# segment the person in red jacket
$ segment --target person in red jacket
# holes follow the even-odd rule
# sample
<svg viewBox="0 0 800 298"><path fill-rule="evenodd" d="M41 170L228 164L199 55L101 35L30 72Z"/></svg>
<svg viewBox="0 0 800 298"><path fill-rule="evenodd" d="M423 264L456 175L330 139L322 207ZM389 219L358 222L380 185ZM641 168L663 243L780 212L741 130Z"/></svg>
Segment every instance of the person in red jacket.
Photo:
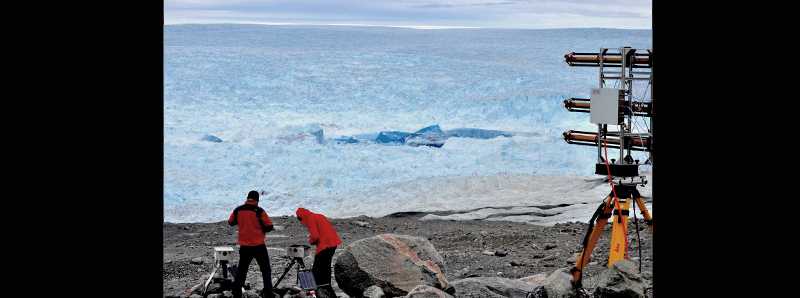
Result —
<svg viewBox="0 0 800 298"><path fill-rule="evenodd" d="M309 233L309 243L316 246L316 253L312 268L312 273L316 282L320 289L326 289L330 297L335 297L335 292L331 284L331 264L335 250L341 241L334 227L324 215L312 212L304 208L298 208L296 212L297 217L307 229Z"/></svg>
<svg viewBox="0 0 800 298"><path fill-rule="evenodd" d="M258 206L259 197L259 193L255 191L249 191L245 204L237 207L230 216L228 222L230 226L238 225L238 242L240 246L238 269L235 278L233 293L234 297L238 298L242 296L241 289L244 284L250 263L255 258L261 272L264 285L262 296L273 298L272 292L271 269L268 251L265 244L265 233L273 230L273 224L265 211Z"/></svg>

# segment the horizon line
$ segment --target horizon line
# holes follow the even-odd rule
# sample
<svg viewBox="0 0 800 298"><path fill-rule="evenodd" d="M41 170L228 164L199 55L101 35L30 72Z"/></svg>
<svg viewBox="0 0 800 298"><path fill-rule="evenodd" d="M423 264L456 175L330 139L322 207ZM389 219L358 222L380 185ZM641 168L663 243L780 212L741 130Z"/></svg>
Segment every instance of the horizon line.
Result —
<svg viewBox="0 0 800 298"><path fill-rule="evenodd" d="M377 27L398 28L424 30L468 29L506 29L529 30L546 30L569 29L602 29L625 30L648 30L652 31L652 28L627 28L605 27L563 27L541 28L515 27L490 27L468 26L454 26L432 25L391 25L375 24L353 23L306 23L284 22L253 22L231 21L225 21L223 22L164 22L162 26L189 25L251 25L274 26L327 26L360 27Z"/></svg>

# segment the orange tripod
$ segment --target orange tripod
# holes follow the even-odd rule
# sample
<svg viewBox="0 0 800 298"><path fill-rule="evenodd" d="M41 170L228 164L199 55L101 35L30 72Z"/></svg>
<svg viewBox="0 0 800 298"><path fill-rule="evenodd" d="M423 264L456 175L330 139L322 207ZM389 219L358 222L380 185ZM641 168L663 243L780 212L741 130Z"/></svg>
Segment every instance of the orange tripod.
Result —
<svg viewBox="0 0 800 298"><path fill-rule="evenodd" d="M609 219L613 216L612 223L610 251L608 261L608 267L610 268L618 261L626 257L627 247L627 228L629 212L632 202L635 202L641 212L646 224L650 227L652 233L652 219L645 204L644 200L639 193L635 185L616 184L611 192L601 204L595 212L589 222L589 227L586 235L583 241L583 249L576 260L575 265L571 270L573 286L577 288L583 287L581 283L583 270L591 259L591 254L599 239Z"/></svg>

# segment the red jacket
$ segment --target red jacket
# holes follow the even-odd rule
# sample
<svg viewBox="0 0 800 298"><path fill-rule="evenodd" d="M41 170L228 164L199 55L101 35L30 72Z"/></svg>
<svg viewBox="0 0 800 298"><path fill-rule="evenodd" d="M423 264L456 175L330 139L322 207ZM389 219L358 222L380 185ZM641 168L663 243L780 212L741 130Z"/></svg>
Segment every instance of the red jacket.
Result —
<svg viewBox="0 0 800 298"><path fill-rule="evenodd" d="M258 207L258 201L252 200L247 200L245 204L238 207L233 211L229 218L228 222L231 226L238 225L238 241L240 246L252 246L265 245L265 233L273 230L273 224L267 214L262 208ZM260 215L258 218L256 214Z"/></svg>
<svg viewBox="0 0 800 298"><path fill-rule="evenodd" d="M315 213L303 208L298 208L296 212L298 219L300 219L302 224L306 226L309 232L309 243L316 246L316 253L320 253L324 249L332 247L336 247L342 243L334 227L333 226L324 215Z"/></svg>

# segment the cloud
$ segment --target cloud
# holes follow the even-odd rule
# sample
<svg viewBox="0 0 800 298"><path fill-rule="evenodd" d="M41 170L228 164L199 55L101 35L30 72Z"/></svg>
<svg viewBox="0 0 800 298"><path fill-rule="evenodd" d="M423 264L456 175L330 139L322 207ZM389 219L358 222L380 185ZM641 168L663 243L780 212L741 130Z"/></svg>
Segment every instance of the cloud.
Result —
<svg viewBox="0 0 800 298"><path fill-rule="evenodd" d="M369 1L349 0L166 0L164 6L166 24L183 23L246 22L261 23L303 23L318 24L342 22L381 25L447 26L522 28L600 27L649 29L651 25L652 0L442 0L373 0Z"/></svg>

